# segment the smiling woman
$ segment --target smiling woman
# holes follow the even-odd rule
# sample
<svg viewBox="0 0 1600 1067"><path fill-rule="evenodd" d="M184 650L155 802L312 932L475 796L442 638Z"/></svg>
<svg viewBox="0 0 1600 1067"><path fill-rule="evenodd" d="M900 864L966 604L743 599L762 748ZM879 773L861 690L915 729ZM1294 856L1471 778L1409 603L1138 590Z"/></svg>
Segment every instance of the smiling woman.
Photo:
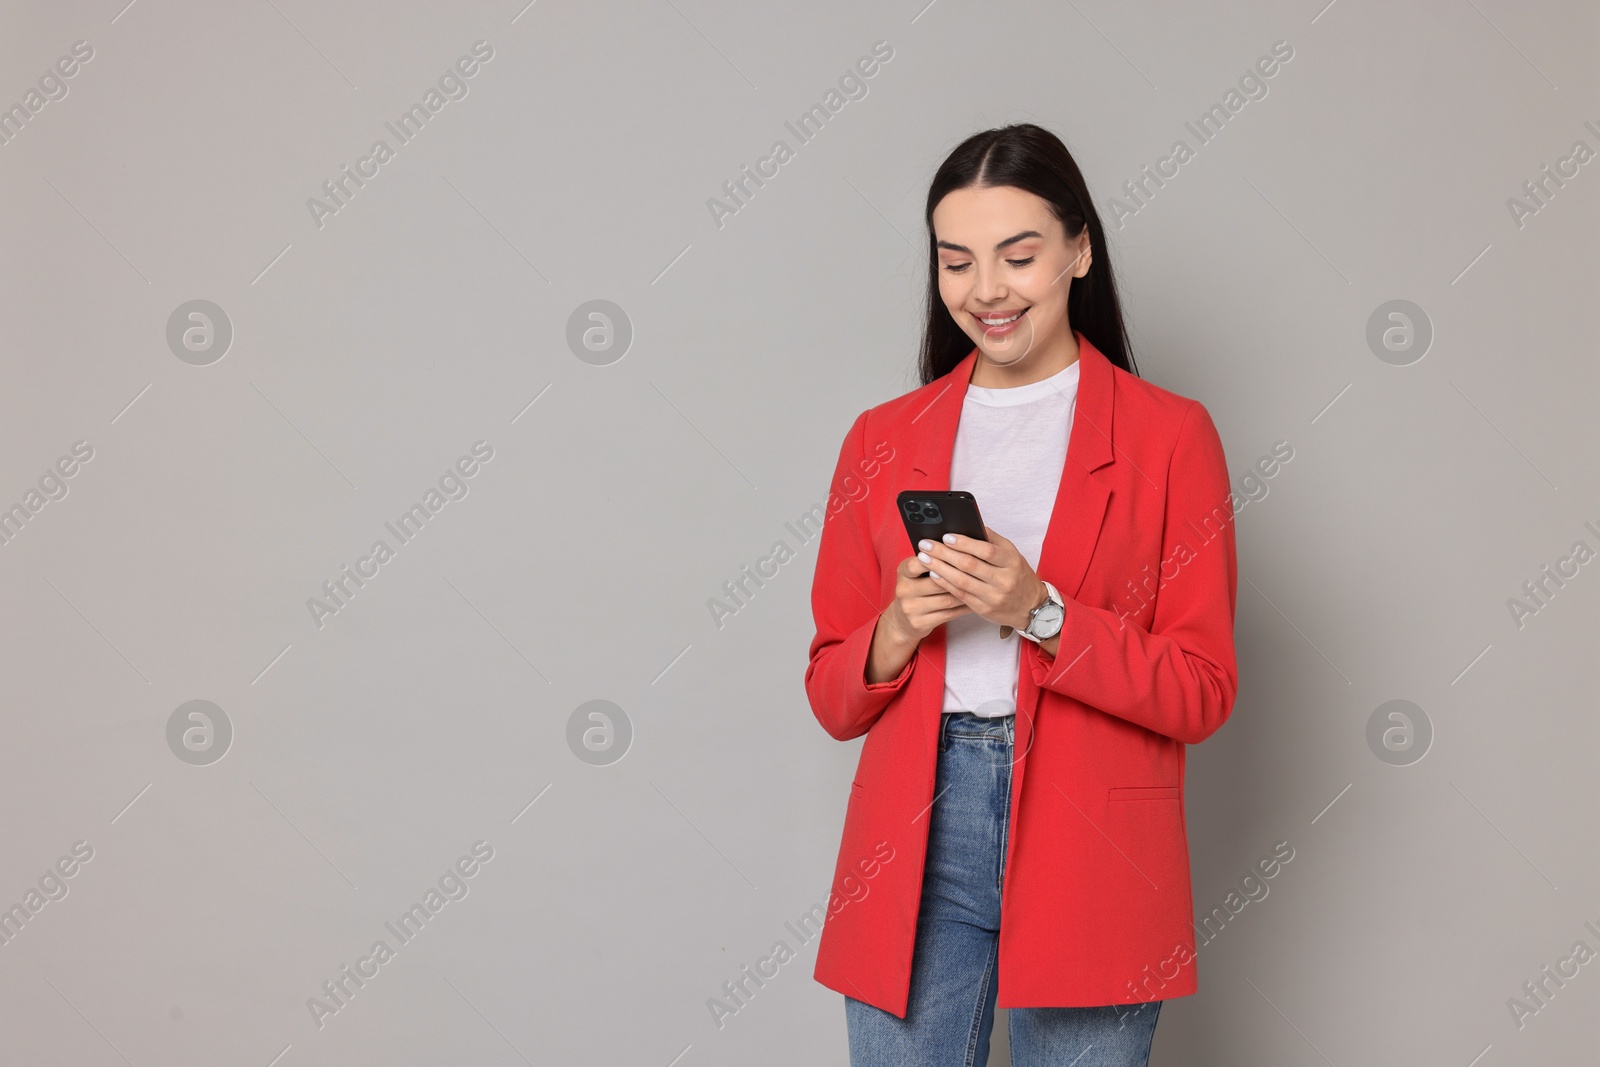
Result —
<svg viewBox="0 0 1600 1067"><path fill-rule="evenodd" d="M1228 469L1218 432L1204 406L1137 377L1102 227L1079 167L1056 136L1031 124L984 131L964 141L937 170L926 200L929 285L919 388L860 413L843 440L833 480L840 492L874 441L888 441L897 454L890 485L826 519L818 552L806 693L819 724L841 742L864 735L835 865L838 878L871 841L885 841L906 859L881 872L871 895L826 920L814 977L843 995L852 1064L984 1065L996 1008L1008 1008L1014 1062L1143 1067L1163 999L1197 992L1196 968L1187 967L1154 992L1128 982L1147 961L1195 951L1184 801L1185 746L1205 740L1228 720L1238 686L1232 635L1237 579ZM905 556L896 496L901 490L970 492L982 514L982 537L950 533ZM1137 613L1120 602L1132 577L1179 558L1183 578L1153 589Z"/></svg>

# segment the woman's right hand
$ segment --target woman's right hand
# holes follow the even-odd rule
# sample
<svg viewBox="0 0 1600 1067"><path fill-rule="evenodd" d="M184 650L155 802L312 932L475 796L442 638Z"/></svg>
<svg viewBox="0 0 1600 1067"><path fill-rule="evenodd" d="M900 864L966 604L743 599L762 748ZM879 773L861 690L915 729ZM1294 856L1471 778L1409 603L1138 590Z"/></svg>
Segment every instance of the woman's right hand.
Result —
<svg viewBox="0 0 1600 1067"><path fill-rule="evenodd" d="M942 590L928 574L929 568L912 555L898 565L894 598L880 616L875 628L864 671L864 681L869 684L887 683L898 677L908 664L923 639L941 624L972 610L952 593Z"/></svg>
<svg viewBox="0 0 1600 1067"><path fill-rule="evenodd" d="M940 588L937 582L928 576L929 566L922 563L914 554L899 563L894 598L883 614L887 623L906 641L915 646L936 628L949 620L970 612L970 608L953 594Z"/></svg>

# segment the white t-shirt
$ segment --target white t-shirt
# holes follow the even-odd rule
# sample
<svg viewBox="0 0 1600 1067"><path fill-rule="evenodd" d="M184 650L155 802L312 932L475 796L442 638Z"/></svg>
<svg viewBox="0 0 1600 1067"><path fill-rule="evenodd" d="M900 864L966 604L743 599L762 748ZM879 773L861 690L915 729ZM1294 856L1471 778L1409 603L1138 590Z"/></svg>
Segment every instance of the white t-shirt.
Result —
<svg viewBox="0 0 1600 1067"><path fill-rule="evenodd" d="M973 493L985 525L1011 540L1031 565L1036 568L1063 471L1079 379L1078 360L1042 381L1011 388L967 387L953 450L950 487ZM983 717L1000 717L1015 714L1021 638L1014 632L1001 640L998 625L970 612L945 623L947 656L943 711L968 711Z"/></svg>

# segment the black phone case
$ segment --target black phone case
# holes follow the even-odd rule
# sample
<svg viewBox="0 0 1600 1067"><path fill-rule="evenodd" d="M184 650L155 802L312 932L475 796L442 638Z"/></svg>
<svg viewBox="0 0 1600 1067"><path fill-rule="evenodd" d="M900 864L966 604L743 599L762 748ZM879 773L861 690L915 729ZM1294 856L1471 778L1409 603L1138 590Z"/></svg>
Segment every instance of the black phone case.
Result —
<svg viewBox="0 0 1600 1067"><path fill-rule="evenodd" d="M917 543L923 539L940 541L945 533L955 533L986 541L983 523L973 494L963 491L901 491L897 497L897 505L911 543L913 553L918 552Z"/></svg>

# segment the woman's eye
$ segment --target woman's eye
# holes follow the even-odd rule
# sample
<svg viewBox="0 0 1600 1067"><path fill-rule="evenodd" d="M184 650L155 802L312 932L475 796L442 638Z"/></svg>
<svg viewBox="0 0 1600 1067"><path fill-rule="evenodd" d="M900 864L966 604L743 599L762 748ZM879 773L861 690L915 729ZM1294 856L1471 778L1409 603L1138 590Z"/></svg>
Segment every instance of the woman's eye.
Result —
<svg viewBox="0 0 1600 1067"><path fill-rule="evenodd" d="M962 274L971 264L966 262L959 264L947 264L942 268L952 274ZM1024 268L1033 263L1036 257L1031 256L1024 259L1010 259L1005 262L1016 268Z"/></svg>

